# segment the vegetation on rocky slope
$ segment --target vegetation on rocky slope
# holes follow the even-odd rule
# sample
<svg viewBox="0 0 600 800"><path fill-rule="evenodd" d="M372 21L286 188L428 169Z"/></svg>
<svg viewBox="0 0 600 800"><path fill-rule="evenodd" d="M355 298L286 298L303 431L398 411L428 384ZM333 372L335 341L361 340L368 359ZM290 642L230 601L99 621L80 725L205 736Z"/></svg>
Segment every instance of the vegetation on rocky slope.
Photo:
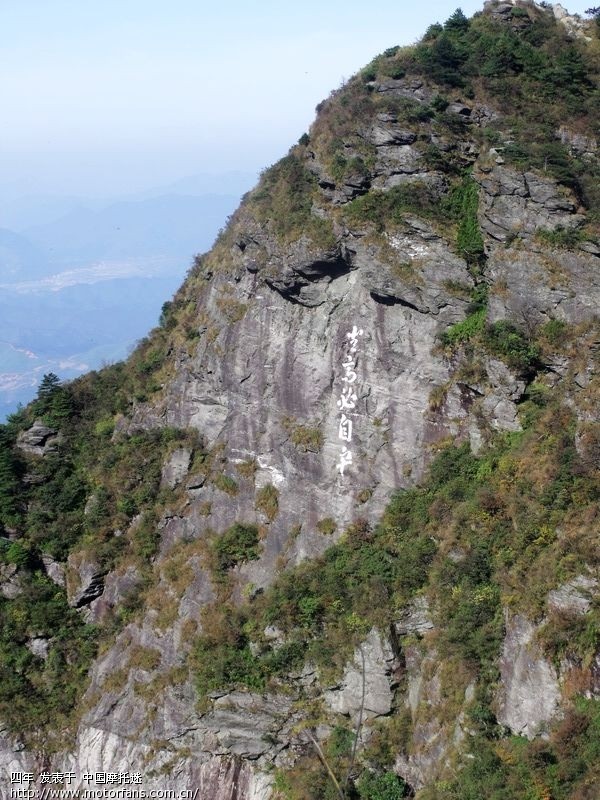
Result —
<svg viewBox="0 0 600 800"><path fill-rule="evenodd" d="M175 499L167 489L160 489L161 467L168 450L184 441L198 447L196 438L171 429L128 435L115 434L115 426L131 395L147 385L153 373L146 369L147 349L143 344L127 366L116 365L62 387L54 375L45 376L35 401L0 427L0 526L0 563L8 576L16 568L20 578L16 595L0 598L0 716L10 731L35 744L42 736L46 750L60 745L69 726L69 715L80 700L88 668L100 642L114 631L135 608L136 598L120 607L113 621L102 630L83 621L81 613L68 606L65 589L57 585L45 574L44 559L65 563L71 552L85 553L100 574L127 560L138 565L146 579L158 544L157 522L166 503ZM52 451L44 455L28 454L14 447L20 432L28 429L37 418L61 433ZM30 641L38 639L49 645L46 657L32 650Z"/></svg>
<svg viewBox="0 0 600 800"><path fill-rule="evenodd" d="M200 693L237 687L260 691L286 684L290 671L299 671L305 662L317 666L326 683L336 681L354 650L373 626L387 632L416 593L426 594L435 610L435 647L442 659L454 667L446 673L442 691L450 697L476 677L479 686L469 710L476 761L454 782L444 782L424 797L481 797L492 771L497 798L524 796L542 779L557 798L570 797L570 791L599 777L594 733L599 721L595 704L575 699L566 719L553 735L552 744L527 743L517 737L509 738L496 721L493 697L499 676L497 664L503 632L503 607L535 617L546 614L545 599L551 588L598 564L596 529L588 521L596 519L600 508L600 478L597 467L597 423L585 446L576 451L574 419L559 397L532 383L529 398L521 405L522 432L496 435L477 457L466 444L448 446L439 452L423 485L395 496L377 527L358 522L322 557L285 572L269 589L241 605L218 603L206 610L205 632L197 643L194 661ZM597 608L584 619L550 613L543 631L544 648L557 664L567 655L586 668L597 653L600 618ZM385 759L403 746L389 726L390 745L366 750L361 765L380 773L393 765ZM313 797L302 771L288 787L288 797ZM561 747L581 748L578 763L559 770ZM275 624L282 638L275 643L264 634ZM579 744L567 746L567 727L572 725ZM548 342L527 345L549 354ZM316 783L327 783L326 775L317 771Z"/></svg>
<svg viewBox="0 0 600 800"><path fill-rule="evenodd" d="M586 137L600 126L600 49L597 30L589 41L570 37L551 15L524 3L501 20L488 12L467 20L459 10L443 25L432 25L416 47L387 50L321 105L316 123L282 161L265 172L208 255L197 258L185 285L163 308L160 324L128 360L63 386L48 375L35 402L0 427L0 568L5 591L0 599L0 717L11 733L47 751L61 746L64 732L72 732L89 664L122 626L140 614L158 578L159 520L184 504L183 492L160 480L165 459L179 446L189 449L193 473L236 500L238 481L223 472L219 448L206 453L197 433L159 425L143 432L129 425L136 405L159 397L177 359L185 359L203 337L217 348L220 332L241 322L249 307L224 290L211 317L202 303L214 272L231 270L245 225L268 231L273 247L286 248L305 238L321 252L334 250L349 230L382 241L412 214L429 221L467 263L472 286L450 287L468 300L465 317L441 332L438 348L453 365L453 384L478 387L483 379L482 357L499 359L525 386L517 417L522 430L498 432L481 420L485 440L476 454L464 440L438 443L423 483L394 496L378 525L357 519L322 556L282 571L265 591L236 592L237 570L260 557L264 527L242 520L207 534L200 552L218 598L205 608L202 633L194 641L189 662L201 703L208 707L211 693L232 689L288 691L291 678L309 664L317 669L323 685L338 678L354 651L374 627L394 639L394 624L416 598L427 598L435 626L429 642L446 666L441 683L449 717L458 713L468 685L477 686L467 705L467 758L456 756L445 778L421 791L422 800L592 798L600 780L598 703L587 698L591 662L598 652L600 613L596 605L583 617L547 609L547 592L583 572L598 569L597 531L600 512L600 442L597 322L569 325L555 318L529 327L509 319L490 322L485 240L479 225L478 192L472 169L477 155L462 146L467 122L450 107L463 102L492 110L486 125L469 127L470 139L508 164L554 177L587 215L580 228L536 231L535 247L569 252L598 235L600 167L557 137L561 124ZM399 677L393 709L355 760L352 729L336 718L321 761L311 752L274 781L278 796L294 800L340 796L323 762L338 776L350 775L343 791L364 800L397 800L410 790L393 772L395 758L411 752L411 721L401 701L407 678ZM497 722L496 694L505 610L544 620L538 641L553 664L574 664L582 681L565 696L565 716L542 741L513 736ZM67 602L67 591L48 578L47 559L62 564L83 553L100 573L134 564L140 576L136 589L99 625L91 625ZM441 183L375 187L376 151L364 130L379 113L403 123L425 165L441 177ZM321 428L286 418L281 426L300 455L318 455L325 445ZM19 436L38 419L61 435L42 457L18 448ZM431 95L426 103L377 91L381 82L423 79ZM257 492L252 505L269 525L281 514L278 490L269 483ZM578 399L590 412L578 420L572 394L579 369L593 366ZM313 710L311 688L300 699L315 725L331 721ZM450 386L432 392L429 414L436 415ZM324 508L319 532L334 535L338 524ZM240 481L254 477L256 462L238 463ZM281 254L276 249L262 265L273 269ZM566 364L557 387L552 365Z"/></svg>

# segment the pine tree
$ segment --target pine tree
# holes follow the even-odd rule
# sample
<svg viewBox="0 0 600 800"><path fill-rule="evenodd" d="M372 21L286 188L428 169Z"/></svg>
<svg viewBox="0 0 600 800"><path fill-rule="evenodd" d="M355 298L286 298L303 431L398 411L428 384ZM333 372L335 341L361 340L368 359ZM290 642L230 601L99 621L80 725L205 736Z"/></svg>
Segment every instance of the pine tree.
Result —
<svg viewBox="0 0 600 800"><path fill-rule="evenodd" d="M19 488L18 465L13 453L11 445L4 428L0 429L0 525L10 527L14 526L18 518L18 502Z"/></svg>
<svg viewBox="0 0 600 800"><path fill-rule="evenodd" d="M42 379L38 388L37 399L40 400L44 398L49 398L60 386L60 378L54 373L50 372L45 374Z"/></svg>
<svg viewBox="0 0 600 800"><path fill-rule="evenodd" d="M72 412L72 404L70 392L62 386L59 377L55 374L51 372L44 375L39 386L35 403L36 414L45 418L48 425L57 426L69 418Z"/></svg>
<svg viewBox="0 0 600 800"><path fill-rule="evenodd" d="M67 387L59 386L51 395L49 399L49 405L46 417L49 424L54 427L61 427L64 423L70 419L73 413L73 400L71 392Z"/></svg>
<svg viewBox="0 0 600 800"><path fill-rule="evenodd" d="M451 15L445 23L444 28L448 31L463 31L469 29L469 21L461 9L457 8L455 12Z"/></svg>

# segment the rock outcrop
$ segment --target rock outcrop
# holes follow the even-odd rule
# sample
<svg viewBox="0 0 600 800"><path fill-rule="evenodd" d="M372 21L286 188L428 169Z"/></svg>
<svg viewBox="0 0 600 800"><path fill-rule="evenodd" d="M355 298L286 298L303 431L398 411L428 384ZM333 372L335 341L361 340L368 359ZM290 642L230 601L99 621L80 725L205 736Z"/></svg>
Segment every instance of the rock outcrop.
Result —
<svg viewBox="0 0 600 800"><path fill-rule="evenodd" d="M320 555L351 526L375 527L394 492L416 486L443 444L469 442L476 453L497 433L507 442L524 431L524 416L545 407L531 400L563 383L574 426L597 420L593 409L596 363L535 352L537 377L500 351L475 351L461 326L507 323L523 336L551 322L592 329L600 306L599 247L583 230L588 221L579 196L543 171L519 166L503 156L513 133L502 129L503 112L454 88L445 102L438 84L420 75L363 77L359 89L379 103L355 120L352 131L319 140L319 122L292 155L311 196L302 206L302 230L281 230L259 204L273 189L264 183L246 198L208 259L200 259L177 298L188 317L169 341L168 366L150 393L140 393L127 414L116 419L114 441L141 432L183 429L198 445L177 443L156 471L159 500L154 524L136 510L119 529L102 531L102 559L92 553L84 531L65 563L44 553L40 565L88 623L114 625L91 669L71 747L49 757L52 768L83 773L144 772L143 789L199 790L199 796L221 800L269 800L275 769L292 768L309 750L302 736L303 702L325 709L314 736L324 742L338 724L354 730L360 720L362 748L388 716L403 713L411 738L394 752L393 769L417 790L440 777L471 732L468 716L478 687L474 669L449 676L436 642L440 601L419 590L393 608L391 630L371 629L335 681L327 682L311 662L290 673L287 689L224 686L199 705L191 667L197 635L212 625L205 609L261 596L283 570ZM535 638L541 628L523 615L506 612L495 706L497 722L528 740L543 733L562 715L564 679ZM542 595L546 614L585 616L596 601L597 581L580 566ZM220 582L214 575L214 537L240 523L256 528L257 558L237 560ZM477 253L457 243L460 219L440 215L465 168L472 171L475 202L472 223L482 241ZM455 566L471 555L453 546L450 504L465 488L457 485L437 510L440 532L435 544ZM56 451L61 434L38 421L16 441L23 455L39 457ZM134 534L141 524L152 524L157 544L143 566L120 555L116 541ZM519 29L531 15L551 13L531 2L486 3L486 13ZM0 785L10 771L33 771L36 758L10 739L0 739ZM596 158L596 140L562 127L559 136L576 158ZM19 595L17 568L7 564L0 569L0 592L9 600ZM33 631L25 646L35 658L50 661L51 642ZM498 499L484 497L480 525L491 540ZM381 211L360 207L361 200L396 197L388 227ZM275 619L257 638L282 647L286 636ZM588 697L599 696L600 666L597 655L589 670ZM582 26L555 7L554 15L577 36ZM526 534L537 542L570 534L553 530ZM90 488L86 517L93 519L99 500ZM594 447L580 434L574 442L594 460ZM339 469L344 444L351 444L352 462ZM142 591L145 605L132 612L127 602ZM483 589L473 602L478 612L488 596ZM500 553L507 563L514 556L509 541ZM443 132L432 127L435 114L443 114ZM459 579L447 591L460 603ZM528 482L516 467L509 480ZM356 347L349 355L348 340L354 330ZM551 246L558 231L561 247Z"/></svg>
<svg viewBox="0 0 600 800"><path fill-rule="evenodd" d="M60 438L58 431L45 425L42 420L36 420L32 427L19 435L17 446L24 452L33 455L42 456L56 451Z"/></svg>
<svg viewBox="0 0 600 800"><path fill-rule="evenodd" d="M518 615L506 618L506 633L500 665L502 680L502 687L499 699L498 720L515 734L531 738L545 731L558 712L561 695L556 671L544 658L534 641L536 627L526 619Z"/></svg>

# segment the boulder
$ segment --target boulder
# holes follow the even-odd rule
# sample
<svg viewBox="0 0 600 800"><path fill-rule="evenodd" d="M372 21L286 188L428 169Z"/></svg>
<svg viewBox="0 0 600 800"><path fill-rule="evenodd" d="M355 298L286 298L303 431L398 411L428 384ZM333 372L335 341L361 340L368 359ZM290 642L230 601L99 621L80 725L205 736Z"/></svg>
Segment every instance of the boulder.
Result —
<svg viewBox="0 0 600 800"><path fill-rule="evenodd" d="M535 642L537 627L523 616L507 614L505 637L500 662L501 681L497 701L498 708L497 717L498 721L510 729L512 733L531 739L545 730L559 712L560 692L556 670L543 656L539 647Z"/></svg>
<svg viewBox="0 0 600 800"><path fill-rule="evenodd" d="M49 638L39 636L41 637L33 637L26 642L27 649L34 655L44 660L48 659L48 655L50 644Z"/></svg>
<svg viewBox="0 0 600 800"><path fill-rule="evenodd" d="M104 592L104 582L106 571L102 569L96 561L90 560L75 552L68 557L68 570L67 591L69 605L75 608L80 608L89 604Z"/></svg>
<svg viewBox="0 0 600 800"><path fill-rule="evenodd" d="M548 596L548 606L550 610L566 614L579 616L584 615L589 612L595 595L598 589L598 580L585 575L579 575L561 586L557 589L550 592Z"/></svg>
<svg viewBox="0 0 600 800"><path fill-rule="evenodd" d="M162 472L162 485L166 486L172 489L176 487L185 477L188 473L191 459L191 451L187 448L178 448L172 452L163 467Z"/></svg>
<svg viewBox="0 0 600 800"><path fill-rule="evenodd" d="M362 713L362 719L366 720L389 714L392 707L393 692L391 687L396 658L391 646L382 638L378 631L372 629L367 638L355 652L353 661L347 666L340 684L324 693L325 701L332 711L349 716L355 723ZM363 690L364 681L364 706L362 700Z"/></svg>
<svg viewBox="0 0 600 800"><path fill-rule="evenodd" d="M17 438L16 446L22 451L30 455L43 456L51 452L56 451L60 436L57 430L49 427L40 420L36 420L30 429L20 432Z"/></svg>

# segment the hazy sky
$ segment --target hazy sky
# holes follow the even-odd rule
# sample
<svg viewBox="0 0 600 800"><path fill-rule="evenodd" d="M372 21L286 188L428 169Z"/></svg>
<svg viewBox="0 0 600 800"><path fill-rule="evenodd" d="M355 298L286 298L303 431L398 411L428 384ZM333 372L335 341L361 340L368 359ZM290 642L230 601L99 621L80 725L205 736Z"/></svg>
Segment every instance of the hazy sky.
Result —
<svg viewBox="0 0 600 800"><path fill-rule="evenodd" d="M9 194L50 192L95 195L131 192L198 172L236 170L254 172L278 159L312 122L315 104L387 46L414 42L430 23L446 19L456 7L458 0L436 0L424 3L389 0L368 3L363 0L276 0L210 0L0 0L0 104L3 120L0 130L0 183ZM467 0L460 5L468 15L482 7L482 2ZM582 13L592 0L571 2L570 11Z"/></svg>

